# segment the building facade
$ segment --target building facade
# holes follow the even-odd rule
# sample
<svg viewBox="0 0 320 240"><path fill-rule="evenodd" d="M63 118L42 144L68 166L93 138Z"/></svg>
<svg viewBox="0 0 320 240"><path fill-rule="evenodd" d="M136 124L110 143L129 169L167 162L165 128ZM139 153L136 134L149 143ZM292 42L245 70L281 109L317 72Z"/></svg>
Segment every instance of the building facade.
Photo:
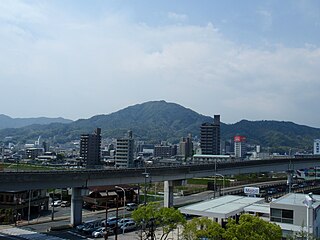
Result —
<svg viewBox="0 0 320 240"><path fill-rule="evenodd" d="M115 165L117 167L123 168L132 167L134 164L134 140L132 135L132 131L128 131L128 136L124 138L118 139L117 138L116 146Z"/></svg>
<svg viewBox="0 0 320 240"><path fill-rule="evenodd" d="M41 210L48 210L48 206L49 198L46 194L46 190L42 190L36 189L38 190L34 190L26 191L28 190L20 191L0 192L0 207L3 211L8 209L12 209L12 213L11 216L8 216L10 220L9 222L13 222L16 220L20 220L20 218L27 219L29 210L30 207L30 213L40 213ZM0 214L0 225L4 220L4 215Z"/></svg>
<svg viewBox="0 0 320 240"><path fill-rule="evenodd" d="M234 153L236 158L244 158L247 152L246 143L246 137L237 135L237 136L234 137Z"/></svg>
<svg viewBox="0 0 320 240"><path fill-rule="evenodd" d="M320 196L318 195L309 196L305 194L291 193L280 198L273 200L270 204L270 222L273 222L277 224L281 227L284 236L290 235L294 232L298 232L302 230L305 232L308 232L318 239L320 236ZM308 198L312 201L310 205L311 206L307 206L307 202ZM309 224L309 227L306 225Z"/></svg>
<svg viewBox="0 0 320 240"><path fill-rule="evenodd" d="M86 166L86 168L95 168L101 166L101 156L100 158L101 150L101 129L97 128L93 134L85 134L81 135L80 146L80 155L81 159L85 162Z"/></svg>
<svg viewBox="0 0 320 240"><path fill-rule="evenodd" d="M314 142L314 153L313 151L314 155L320 155L320 139L315 139Z"/></svg>
<svg viewBox="0 0 320 240"><path fill-rule="evenodd" d="M175 145L156 145L154 148L154 157L157 158L169 158L173 156L177 155L177 146Z"/></svg>
<svg viewBox="0 0 320 240"><path fill-rule="evenodd" d="M188 136L188 137L181 138L181 140L179 144L179 154L185 158L189 158L192 157L193 153L193 146L192 137L190 133Z"/></svg>
<svg viewBox="0 0 320 240"><path fill-rule="evenodd" d="M220 115L214 115L214 122L212 123L204 123L201 125L200 134L200 141L201 153L207 155L220 155Z"/></svg>

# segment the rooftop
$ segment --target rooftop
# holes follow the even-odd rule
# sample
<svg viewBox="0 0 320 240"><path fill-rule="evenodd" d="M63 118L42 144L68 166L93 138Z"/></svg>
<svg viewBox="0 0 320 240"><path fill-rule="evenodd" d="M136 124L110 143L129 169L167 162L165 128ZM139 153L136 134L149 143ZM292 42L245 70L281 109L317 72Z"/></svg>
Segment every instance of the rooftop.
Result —
<svg viewBox="0 0 320 240"><path fill-rule="evenodd" d="M289 205L300 206L305 206L304 201L306 197L309 194L295 193L290 193L286 195L283 195L285 196L279 198L272 201L272 203ZM320 205L320 195L313 195L313 197L316 201L313 204L314 209Z"/></svg>
<svg viewBox="0 0 320 240"><path fill-rule="evenodd" d="M244 196L238 196L228 195L222 197L205 201L187 206L180 208L180 212L187 214L201 216L205 216L215 218L220 218L225 219L236 215L244 211L244 208L256 203L264 202L264 198L256 198Z"/></svg>

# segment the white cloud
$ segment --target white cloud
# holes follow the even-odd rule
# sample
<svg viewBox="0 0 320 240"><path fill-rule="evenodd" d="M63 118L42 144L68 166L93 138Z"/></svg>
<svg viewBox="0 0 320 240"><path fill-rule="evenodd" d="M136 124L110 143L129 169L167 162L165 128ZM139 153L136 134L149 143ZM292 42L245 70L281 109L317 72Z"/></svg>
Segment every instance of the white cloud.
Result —
<svg viewBox="0 0 320 240"><path fill-rule="evenodd" d="M206 115L221 114L224 122L235 122L243 118L256 119L270 119L289 120L319 126L320 113L310 109L316 109L320 90L319 74L320 49L316 47L292 48L281 46L259 49L241 46L228 39L210 23L206 25L171 25L152 27L146 24L133 23L119 14L108 14L105 18L94 20L81 20L56 12L60 9L51 9L50 13L46 12L45 7L34 6L30 11L38 13L24 17L31 22L42 17L48 20L23 27L6 22L6 28L0 30L0 75L3 91L0 97L0 106L4 113L13 116L61 116L73 118L83 118L102 113L110 113L128 105L156 99L163 99L179 103ZM60 19L48 17L59 13Z"/></svg>
<svg viewBox="0 0 320 240"><path fill-rule="evenodd" d="M179 14L174 12L170 12L168 13L168 17L171 21L172 20L180 22L183 22L187 20L188 18L188 16L184 14Z"/></svg>

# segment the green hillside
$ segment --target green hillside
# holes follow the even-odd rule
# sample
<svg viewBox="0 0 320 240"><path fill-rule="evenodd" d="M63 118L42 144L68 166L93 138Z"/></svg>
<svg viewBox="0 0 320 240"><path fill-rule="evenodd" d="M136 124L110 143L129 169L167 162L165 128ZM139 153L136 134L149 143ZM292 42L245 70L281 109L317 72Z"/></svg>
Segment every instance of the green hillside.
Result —
<svg viewBox="0 0 320 240"><path fill-rule="evenodd" d="M73 140L80 139L80 134L93 132L95 128L101 127L103 137L122 137L129 129L132 130L135 138L140 140L144 140L156 143L162 140L168 140L172 142L178 142L180 138L190 133L195 137L199 136L200 125L205 122L212 122L213 118L201 115L192 110L174 103L170 103L163 101L152 101L141 104L134 105L108 115L98 115L88 119L81 119L67 124L59 123L54 123L47 125L35 125L19 128L12 128L0 130L0 140L8 136L12 137L11 141L23 143L36 140L40 134L42 138L50 141L62 143ZM234 124L221 124L221 136L222 140L233 138L234 135L239 134L246 136L249 144L259 144L263 147L268 147L288 150L289 148L302 149L311 149L313 145L313 139L320 138L320 129L296 124L291 122L269 121L251 121L243 120Z"/></svg>

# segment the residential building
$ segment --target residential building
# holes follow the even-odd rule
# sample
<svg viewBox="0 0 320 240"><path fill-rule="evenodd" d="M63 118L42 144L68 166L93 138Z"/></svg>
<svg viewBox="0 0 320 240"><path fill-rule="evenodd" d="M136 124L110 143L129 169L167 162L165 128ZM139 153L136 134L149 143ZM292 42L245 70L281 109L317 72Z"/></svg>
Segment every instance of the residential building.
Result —
<svg viewBox="0 0 320 240"><path fill-rule="evenodd" d="M177 146L175 145L155 145L154 150L154 157L157 158L168 158L176 155L177 153Z"/></svg>
<svg viewBox="0 0 320 240"><path fill-rule="evenodd" d="M25 151L26 157L29 159L36 159L38 156L43 154L43 150L42 148L38 148L32 147L34 148L27 148Z"/></svg>
<svg viewBox="0 0 320 240"><path fill-rule="evenodd" d="M192 137L190 133L188 136L189 137L185 137L181 138L181 140L179 144L179 155L183 156L185 159L188 158L192 157L193 153L193 148Z"/></svg>
<svg viewBox="0 0 320 240"><path fill-rule="evenodd" d="M247 152L246 143L246 137L238 135L234 137L234 153L236 158L244 158Z"/></svg>
<svg viewBox="0 0 320 240"><path fill-rule="evenodd" d="M201 153L207 155L220 155L220 115L214 115L214 122L212 123L204 123L201 125L200 134L200 141Z"/></svg>
<svg viewBox="0 0 320 240"><path fill-rule="evenodd" d="M85 134L81 135L80 146L80 156L86 165L86 168L96 168L101 166L100 156L101 152L101 129L97 128L93 134Z"/></svg>
<svg viewBox="0 0 320 240"><path fill-rule="evenodd" d="M314 150L313 154L316 155L320 155L320 139L315 139L314 142Z"/></svg>
<svg viewBox="0 0 320 240"><path fill-rule="evenodd" d="M128 131L128 136L123 138L117 139L116 144L116 145L115 166L118 167L124 168L131 167L134 165L134 140L132 135L132 131Z"/></svg>

